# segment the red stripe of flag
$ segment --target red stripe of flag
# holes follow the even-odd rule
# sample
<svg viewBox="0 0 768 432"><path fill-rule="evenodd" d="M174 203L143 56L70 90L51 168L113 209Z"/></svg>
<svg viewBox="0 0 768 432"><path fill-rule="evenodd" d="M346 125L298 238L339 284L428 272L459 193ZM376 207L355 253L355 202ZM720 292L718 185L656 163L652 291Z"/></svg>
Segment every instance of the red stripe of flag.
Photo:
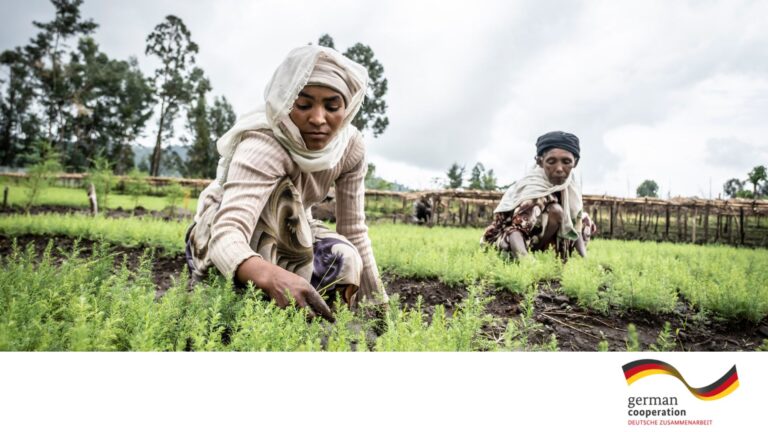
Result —
<svg viewBox="0 0 768 432"><path fill-rule="evenodd" d="M625 372L625 378L628 379L632 376L643 371L653 369L658 369L668 371L668 368L664 365L656 363L648 363L650 364L645 364L637 366Z"/></svg>
<svg viewBox="0 0 768 432"><path fill-rule="evenodd" d="M704 393L699 393L700 396L704 397L708 397L713 396L720 393L728 388L734 382L738 380L738 376L737 373L734 373L722 384L715 389L711 391Z"/></svg>

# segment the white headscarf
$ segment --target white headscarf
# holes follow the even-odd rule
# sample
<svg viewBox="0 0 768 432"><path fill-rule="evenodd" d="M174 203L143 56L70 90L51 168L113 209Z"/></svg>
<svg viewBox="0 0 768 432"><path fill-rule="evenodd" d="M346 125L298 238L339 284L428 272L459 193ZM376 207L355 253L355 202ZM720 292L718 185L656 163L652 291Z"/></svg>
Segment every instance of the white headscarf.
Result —
<svg viewBox="0 0 768 432"><path fill-rule="evenodd" d="M364 99L367 86L368 76L365 68L332 49L313 45L308 45L292 50L276 70L265 90L265 103L239 118L234 126L217 141L217 149L220 155L220 159L217 170L217 182L221 184L225 181L228 167L237 144L242 140L243 134L249 131L263 129L270 129L278 141L289 153L302 170L306 172L315 172L331 168L341 159L347 144L355 130L351 123L361 106ZM298 129L288 116L299 93L309 82L318 63L322 65L323 69L332 68L342 77L348 89L338 89L346 99L345 117L336 134L322 150L311 151L307 148Z"/></svg>
<svg viewBox="0 0 768 432"><path fill-rule="evenodd" d="M564 183L559 185L552 184L547 178L543 168L535 165L525 176L506 191L494 212L499 213L513 210L525 201L541 198L550 195L555 192L561 191L561 204L568 217L564 217L559 236L566 239L576 240L581 224L581 220L578 216L583 207L582 194L582 189L574 168ZM576 220L576 228L572 222Z"/></svg>
<svg viewBox="0 0 768 432"><path fill-rule="evenodd" d="M326 47L307 45L292 50L277 68L264 93L265 102L252 111L240 117L232 128L217 141L217 149L220 156L216 178L201 194L198 204L197 215L201 214L205 206L204 197L219 196L226 181L231 160L237 147L246 132L266 129L271 130L277 140L287 151L294 162L305 172L316 172L331 168L338 163L356 129L351 123L363 103L368 82L367 70L359 64L345 57L337 51ZM291 121L289 114L299 93L308 84L325 85L340 92L345 100L345 117L336 134L323 149L314 151L307 148L296 125Z"/></svg>

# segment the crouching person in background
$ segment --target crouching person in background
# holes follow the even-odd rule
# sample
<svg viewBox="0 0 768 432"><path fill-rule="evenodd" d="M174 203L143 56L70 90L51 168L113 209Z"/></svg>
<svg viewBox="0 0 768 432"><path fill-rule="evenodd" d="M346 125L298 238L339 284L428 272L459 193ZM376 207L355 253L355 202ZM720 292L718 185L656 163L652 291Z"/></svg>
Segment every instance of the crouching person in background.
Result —
<svg viewBox="0 0 768 432"><path fill-rule="evenodd" d="M515 258L526 256L529 251L541 251L552 249L565 262L575 249L581 256L586 256L586 242L597 229L583 209L581 185L575 169L580 159L580 140L573 134L557 131L548 133L538 138L536 146L535 164L524 177L507 190L494 213L494 219L480 241L493 246Z"/></svg>
<svg viewBox="0 0 768 432"><path fill-rule="evenodd" d="M416 223L420 225L427 223L431 220L432 214L432 206L427 197L423 196L414 203L413 220Z"/></svg>

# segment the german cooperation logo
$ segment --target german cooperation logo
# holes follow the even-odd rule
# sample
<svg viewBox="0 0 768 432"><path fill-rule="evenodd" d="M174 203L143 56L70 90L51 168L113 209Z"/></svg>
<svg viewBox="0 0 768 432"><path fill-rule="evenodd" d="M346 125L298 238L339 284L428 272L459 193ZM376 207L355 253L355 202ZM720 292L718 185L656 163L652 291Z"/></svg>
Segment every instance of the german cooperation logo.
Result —
<svg viewBox="0 0 768 432"><path fill-rule="evenodd" d="M680 406L677 396L664 396L655 395L651 396L629 396L627 405L628 425L635 426L659 426L700 425L707 426L712 424L712 419L690 419L686 409ZM719 379L707 386L696 388L689 385L678 370L670 364L658 360L648 359L642 359L625 364L622 368L628 385L648 376L659 374L670 375L681 381L692 395L701 400L711 401L723 398L736 390L739 386L737 370L735 365Z"/></svg>

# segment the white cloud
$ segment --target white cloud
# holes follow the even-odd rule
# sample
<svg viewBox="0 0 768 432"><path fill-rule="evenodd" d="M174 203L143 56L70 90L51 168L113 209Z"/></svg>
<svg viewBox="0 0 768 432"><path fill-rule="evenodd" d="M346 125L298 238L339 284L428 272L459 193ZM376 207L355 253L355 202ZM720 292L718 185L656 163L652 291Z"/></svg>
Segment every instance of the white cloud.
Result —
<svg viewBox="0 0 768 432"><path fill-rule="evenodd" d="M322 33L330 33L341 50L359 41L371 46L386 70L390 126L380 138L369 138L370 160L377 164L377 175L416 187L426 187L454 161L471 168L477 160L496 171L502 184L514 181L531 162L536 137L556 128L576 133L583 140L581 169L586 192L629 194L645 178L656 179L664 193L708 195L710 178L714 195L728 177L744 177L751 165L768 164L766 148L768 100L768 56L764 56L768 33L763 29L768 3L744 1L649 1L639 2L505 1L451 2L398 0L391 2L342 0L334 2L263 0L258 2L235 0L184 2L177 0L138 0L128 3L85 1L82 15L100 23L96 38L107 53L120 58L136 55L145 71L152 72L154 63L143 56L145 37L166 14L173 13L185 20L201 50L197 61L210 77L216 94L226 95L240 114L256 105L272 72L291 47L315 41ZM52 6L41 0L20 3L3 1L4 14L0 19L0 44L4 49L24 43L35 33L31 20L50 20Z"/></svg>

